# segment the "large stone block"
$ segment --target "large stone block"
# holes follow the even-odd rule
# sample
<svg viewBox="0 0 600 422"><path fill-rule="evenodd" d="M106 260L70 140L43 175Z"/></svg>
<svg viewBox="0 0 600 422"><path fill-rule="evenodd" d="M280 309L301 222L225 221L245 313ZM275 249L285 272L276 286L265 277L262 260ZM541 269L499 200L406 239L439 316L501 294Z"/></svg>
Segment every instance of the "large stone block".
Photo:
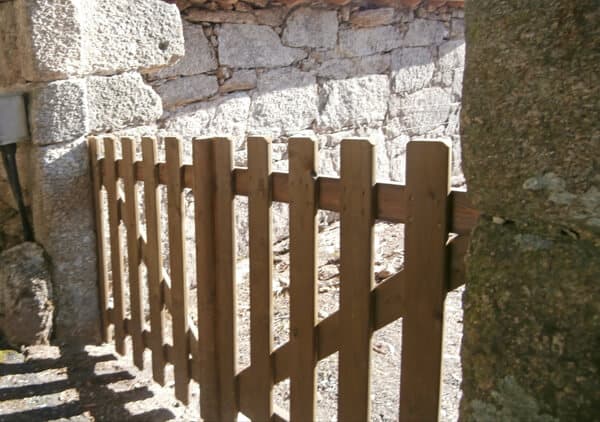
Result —
<svg viewBox="0 0 600 422"><path fill-rule="evenodd" d="M32 179L32 207L36 240L42 245L50 258L56 311L55 326L57 340L78 344L89 344L99 340L99 315L96 273L96 252L91 182L86 140L82 138L77 141L55 145L34 147L31 155Z"/></svg>
<svg viewBox="0 0 600 422"><path fill-rule="evenodd" d="M276 136L283 134L291 134L309 128L317 118L319 110L318 106L319 102L316 78L312 74L300 71L294 68L285 68L262 73L258 79L258 91L253 97L248 126L248 131L257 134L269 134Z"/></svg>
<svg viewBox="0 0 600 422"><path fill-rule="evenodd" d="M408 29L402 41L402 45L407 47L430 46L438 44L449 37L449 29L443 22L425 19L416 19L408 24Z"/></svg>
<svg viewBox="0 0 600 422"><path fill-rule="evenodd" d="M447 91L438 87L433 87L420 90L404 97L393 97L390 103L390 116L399 116L402 124L403 130L410 135L416 135L429 134L438 128L443 132L449 118L450 114L454 109L455 105L452 101L452 95Z"/></svg>
<svg viewBox="0 0 600 422"><path fill-rule="evenodd" d="M339 48L341 53L348 57L365 56L392 50L401 46L403 35L399 28L395 26L382 26L382 27L350 29L339 30Z"/></svg>
<svg viewBox="0 0 600 422"><path fill-rule="evenodd" d="M130 72L111 77L93 76L87 78L87 104L89 116L89 126L91 131L95 132L110 131L132 126L138 126L152 123L162 116L162 103L160 97L150 86L146 85L138 73Z"/></svg>
<svg viewBox="0 0 600 422"><path fill-rule="evenodd" d="M156 92L160 95L163 104L166 109L170 109L185 104L202 100L207 98L217 93L219 87L216 76L202 75L194 75L192 76L186 76L166 81L162 84L156 87Z"/></svg>
<svg viewBox="0 0 600 422"><path fill-rule="evenodd" d="M0 253L0 330L8 343L15 347L43 344L48 344L52 330L53 317L52 288L49 265L43 249L35 243L26 242Z"/></svg>
<svg viewBox="0 0 600 422"><path fill-rule="evenodd" d="M343 80L334 80L326 82L322 88L322 94L325 101L324 107L319 119L319 126L324 129L331 130L336 130L384 120L388 107L388 101L390 94L389 79L387 75L371 75Z"/></svg>
<svg viewBox="0 0 600 422"><path fill-rule="evenodd" d="M29 112L32 143L40 145L73 141L85 135L89 130L89 119L87 107L87 88L85 79L71 79L50 83L33 90Z"/></svg>
<svg viewBox="0 0 600 422"><path fill-rule="evenodd" d="M130 70L148 70L167 65L184 55L183 38L179 13L177 7L158 0L19 0L17 4L19 20L23 34L23 42L24 74L27 80L40 81L65 78L72 75L107 74Z"/></svg>
<svg viewBox="0 0 600 422"><path fill-rule="evenodd" d="M365 57L343 58L330 59L323 62L317 70L317 76L325 78L338 79L374 74L382 74L388 72L390 68L390 54L383 54Z"/></svg>
<svg viewBox="0 0 600 422"><path fill-rule="evenodd" d="M286 47L281 42L279 37L272 28L260 25L238 24L223 24L218 32L219 46L219 60L222 65L244 68L269 67L277 67L290 65L295 61L306 57L306 52L302 49Z"/></svg>
<svg viewBox="0 0 600 422"><path fill-rule="evenodd" d="M542 8L534 2L500 1L483 0L477 3L476 7L466 8L467 31L466 36L467 59L463 92L462 133L465 170L471 198L480 209L491 215L500 215L513 220L526 220L534 216L539 220L563 225L583 236L598 236L600 232L600 104L600 73L597 66L600 61L600 3L590 0L579 2L554 2Z"/></svg>
<svg viewBox="0 0 600 422"><path fill-rule="evenodd" d="M12 85L21 80L21 58L18 39L17 19L16 15L14 2L10 1L8 2L0 2L0 69L3 69L0 73L0 87Z"/></svg>
<svg viewBox="0 0 600 422"><path fill-rule="evenodd" d="M149 75L150 79L158 79L169 78L177 76L186 76L195 75L216 70L218 66L215 52L205 35L201 25L196 25L184 22L183 27L183 33L185 41L185 55L175 64L162 69Z"/></svg>
<svg viewBox="0 0 600 422"><path fill-rule="evenodd" d="M337 40L338 20L336 12L319 9L305 8L298 8L288 17L282 39L284 44L294 47L334 48Z"/></svg>
<svg viewBox="0 0 600 422"><path fill-rule="evenodd" d="M498 225L483 220L474 232L468 260L468 280L464 301L464 334L462 350L463 384L462 419L467 421L486 420L594 420L600 405L600 379L598 375L600 368L600 283L600 249L591 242L560 235L556 227L546 227L537 233L513 224ZM538 419L543 414L556 419Z"/></svg>
<svg viewBox="0 0 600 422"><path fill-rule="evenodd" d="M392 51L392 72L393 90L397 93L410 93L428 86L432 78L435 67L434 58L431 48L422 47L424 48L403 48Z"/></svg>

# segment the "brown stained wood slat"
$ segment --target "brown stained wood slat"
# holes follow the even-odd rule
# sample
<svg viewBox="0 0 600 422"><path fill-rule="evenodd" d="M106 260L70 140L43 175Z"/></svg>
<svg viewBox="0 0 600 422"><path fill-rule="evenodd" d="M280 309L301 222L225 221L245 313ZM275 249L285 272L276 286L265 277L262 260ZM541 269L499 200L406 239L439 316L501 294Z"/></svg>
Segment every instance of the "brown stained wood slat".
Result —
<svg viewBox="0 0 600 422"><path fill-rule="evenodd" d="M164 327L163 304L161 290L162 268L162 258L160 234L161 228L159 178L156 165L157 159L157 144L154 138L144 137L142 141L145 209L146 225L146 232L145 262L147 269L151 327L150 346L152 353L152 365L153 379L158 383L164 386L165 374L164 370L165 362L163 351Z"/></svg>
<svg viewBox="0 0 600 422"><path fill-rule="evenodd" d="M188 317L188 289L186 277L184 217L185 213L183 193L182 166L182 150L181 141L174 137L165 137L167 170L168 177L167 184L169 259L171 274L171 288L173 337L175 386L175 397L187 405L189 398L189 374L188 360L190 352L187 335L189 330Z"/></svg>
<svg viewBox="0 0 600 422"><path fill-rule="evenodd" d="M104 228L104 211L100 163L98 159L99 140L93 136L88 139L88 146L90 165L93 181L93 195L95 214L96 244L97 250L98 285L99 297L99 304L101 320L101 333L103 342L108 342L112 341L109 328L110 323L107 311L108 307L109 287L106 254L106 247L105 242L106 236Z"/></svg>
<svg viewBox="0 0 600 422"><path fill-rule="evenodd" d="M201 393L200 397L201 415L204 420L215 421L220 419L220 404L218 362L216 336L215 330L217 322L216 296L217 281L216 276L215 237L214 192L215 182L212 143L211 139L194 139L193 144L193 164L194 172L193 183L195 218L197 285L197 305L199 344L199 361L195 363L199 368Z"/></svg>
<svg viewBox="0 0 600 422"><path fill-rule="evenodd" d="M341 152L341 188L342 208L340 218L340 328L338 421L363 421L370 420L370 358L372 329L371 292L374 277L373 268L374 182L374 144L365 139L347 139L342 141Z"/></svg>
<svg viewBox="0 0 600 422"><path fill-rule="evenodd" d="M124 355L126 351L124 326L125 312L125 298L123 286L123 266L122 241L119 224L117 184L117 177L114 164L115 160L115 146L116 140L111 137L104 137L105 165L105 178L104 182L107 192L110 234L111 256L111 264L113 291L113 296L115 312L115 344L117 352Z"/></svg>
<svg viewBox="0 0 600 422"><path fill-rule="evenodd" d="M250 343L251 347L251 365L255 379L254 389L250 391L256 420L263 421L270 420L273 413L272 391L273 383L270 360L272 348L272 270L273 263L272 252L272 219L271 150L271 140L260 137L250 137L247 142L248 152L249 176L248 180L249 194L248 206L249 212L249 263L251 331Z"/></svg>
<svg viewBox="0 0 600 422"><path fill-rule="evenodd" d="M315 328L317 317L317 254L317 196L315 180L316 170L317 143L311 138L291 138L289 142L289 164L290 168L289 185L290 205L289 209L290 239L290 333L292 357L290 371L290 399L291 421L308 421L316 419L316 378L317 350Z"/></svg>
<svg viewBox="0 0 600 422"><path fill-rule="evenodd" d="M131 333L133 350L133 357L134 363L138 368L143 369L144 361L143 357L144 347L142 335L143 328L144 308L142 300L142 294L140 278L140 269L141 257L138 240L140 236L139 225L139 207L134 170L135 154L135 142L132 138L123 137L121 139L123 158L125 165L123 175L125 199L125 217L124 222L127 235L128 265L130 300L130 305L132 329Z"/></svg>
<svg viewBox="0 0 600 422"><path fill-rule="evenodd" d="M375 184L376 196L376 206L375 217L380 220L398 223L405 223L407 214L404 185L390 182L382 183ZM468 235L477 222L481 212L474 208L468 198L468 192L453 190L450 199L453 204L450 231L463 235ZM318 209L340 212L340 197L341 187L339 179L331 177L317 177L316 182L319 194L318 201ZM288 182L286 173L272 172L273 188L273 201L280 202L289 202ZM248 170L244 168L234 168L233 175L236 195L248 196ZM193 169L189 166L183 166L184 180L184 187L192 188L192 175ZM166 165L162 163L158 165L161 184L166 184ZM143 175L139 169L139 165L136 165L136 176L138 181L143 180ZM118 174L121 174L121 163L117 162Z"/></svg>
<svg viewBox="0 0 600 422"><path fill-rule="evenodd" d="M218 371L220 394L220 421L229 422L236 420L238 411L237 406L238 401L236 380L238 352L237 337L237 292L235 272L235 245L234 194L232 177L233 157L231 140L223 138L217 138L213 141L214 201L214 233L216 292L217 311L216 342L218 361Z"/></svg>
<svg viewBox="0 0 600 422"><path fill-rule="evenodd" d="M405 227L405 269L406 315L403 320L400 399L400 421L433 421L438 419L442 351L444 298L447 290L447 262L448 206L451 147L441 142L413 141L407 146L407 175L408 221Z"/></svg>

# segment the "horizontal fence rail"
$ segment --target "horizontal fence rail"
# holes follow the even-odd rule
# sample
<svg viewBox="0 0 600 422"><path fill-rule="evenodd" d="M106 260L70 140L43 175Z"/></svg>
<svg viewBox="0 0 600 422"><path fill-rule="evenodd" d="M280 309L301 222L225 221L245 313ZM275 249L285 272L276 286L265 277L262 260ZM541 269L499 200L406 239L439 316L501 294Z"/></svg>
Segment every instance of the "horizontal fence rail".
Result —
<svg viewBox="0 0 600 422"><path fill-rule="evenodd" d="M158 162L157 140L144 137L141 142L142 161L135 158L136 140L108 136L89 138L98 240L99 283L104 341L112 341L113 332L118 353L125 354L125 337L132 338L134 364L143 367L143 350L151 350L153 378L163 385L166 363L174 365L175 397L187 404L190 380L200 383L202 417L206 420L234 421L239 410L253 420L313 420L316 416L316 363L340 351L338 420L366 420L370 418L370 393L369 388L371 337L375 331L400 318L404 318L399 420L434 420L438 416L444 294L464 283L464 255L479 212L471 206L465 192L449 190L450 146L440 142L422 141L408 143L407 185L374 181L375 146L365 139L342 140L340 178L317 176L318 151L314 139L293 137L289 142L289 173L271 171L270 141L262 137L248 138L248 169L232 166L232 142L225 138L207 138L193 140L192 164L182 164L182 142L176 137L164 138L166 162ZM271 206L274 202L290 203L290 341L273 349ZM237 369L237 351L234 200L236 195L249 197L251 363L244 370ZM341 233L340 310L317 322L317 210L339 211ZM377 220L405 224L405 269L375 285L373 278L373 227ZM189 318L185 232L194 230L198 326ZM290 416L273 404L273 385L290 377ZM194 200L194 227L184 227L183 189L191 189ZM161 232L168 232L169 272L164 269ZM166 189L167 206L166 227L161 216L161 189ZM171 315L172 341L166 341L166 314ZM147 288L149 319L145 322L143 286ZM143 203L139 203L137 185L143 185ZM145 230L140 230L140 210L144 210ZM128 289L130 306L126 310L124 289ZM140 265L146 265L144 278Z"/></svg>

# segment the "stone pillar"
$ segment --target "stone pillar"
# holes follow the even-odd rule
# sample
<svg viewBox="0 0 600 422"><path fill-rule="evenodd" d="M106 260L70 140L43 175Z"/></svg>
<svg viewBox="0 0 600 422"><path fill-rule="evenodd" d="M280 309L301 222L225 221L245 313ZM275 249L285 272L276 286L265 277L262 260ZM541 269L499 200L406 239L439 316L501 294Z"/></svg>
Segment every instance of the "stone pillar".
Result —
<svg viewBox="0 0 600 422"><path fill-rule="evenodd" d="M468 282L464 300L463 379L462 420L593 420L600 408L600 97L600 5L596 0L568 1L479 0L466 3L466 26L467 60L464 78L462 125L463 163L471 198L485 216L475 230L468 258Z"/></svg>
<svg viewBox="0 0 600 422"><path fill-rule="evenodd" d="M21 77L19 88L28 93L31 140L28 157L29 167L28 189L30 193L36 241L43 246L50 259L55 303L55 337L59 342L76 343L91 343L99 340L99 319L97 289L95 235L86 136L95 133L119 130L152 123L162 115L162 103L159 96L144 82L140 74L172 63L184 54L180 16L176 7L159 0L17 0L8 3L16 22L13 37L0 33L0 41L18 48L19 54L15 57L19 70L12 78ZM8 59L0 54L0 63Z"/></svg>

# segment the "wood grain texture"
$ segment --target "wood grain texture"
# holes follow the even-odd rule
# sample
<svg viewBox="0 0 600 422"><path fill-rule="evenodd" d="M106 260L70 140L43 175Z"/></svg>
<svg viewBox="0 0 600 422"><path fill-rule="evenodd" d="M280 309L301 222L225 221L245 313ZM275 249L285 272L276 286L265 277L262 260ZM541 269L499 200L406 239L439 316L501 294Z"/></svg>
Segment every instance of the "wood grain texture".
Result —
<svg viewBox="0 0 600 422"><path fill-rule="evenodd" d="M99 140L93 136L88 139L88 148L93 184L93 197L95 213L96 246L97 252L98 285L99 297L99 304L101 320L101 334L103 342L108 342L112 341L110 333L110 322L108 316L108 307L109 287L105 241L106 235L104 228L104 197L102 189L102 171L99 160Z"/></svg>
<svg viewBox="0 0 600 422"><path fill-rule="evenodd" d="M200 397L201 415L204 420L211 421L216 421L220 419L220 400L218 363L216 335L217 315L217 288L215 246L215 207L214 200L215 180L212 141L208 139L194 139L193 144L193 166L194 170L193 185L195 220L197 288L197 305L199 344L199 361L194 363L198 368L200 376L200 389L202 393Z"/></svg>
<svg viewBox="0 0 600 422"><path fill-rule="evenodd" d="M273 265L272 250L272 214L271 155L271 143L269 139L258 137L250 137L248 141L249 187L249 198L248 202L249 216L249 263L251 331L250 343L251 347L251 364L255 378L255 387L251 392L255 409L253 413L257 420L267 421L271 419L273 412L272 391L273 383L270 359L273 339L272 332L272 269Z"/></svg>
<svg viewBox="0 0 600 422"><path fill-rule="evenodd" d="M156 139L145 136L142 140L144 182L144 194L146 226L146 233L145 262L147 269L151 327L150 338L150 347L152 351L152 365L153 379L158 383L164 386L165 378L164 368L165 362L163 351L164 327L164 321L161 285L163 267L160 235L161 231L161 221L160 202L159 179L157 169L157 148Z"/></svg>
<svg viewBox="0 0 600 422"><path fill-rule="evenodd" d="M449 228L449 185L451 148L444 143L427 141L412 141L407 146L407 182L408 216L405 228L405 269L406 315L403 320L400 401L400 421L433 421L438 419L442 354L444 300L447 289L448 262L446 245Z"/></svg>
<svg viewBox="0 0 600 422"><path fill-rule="evenodd" d="M115 161L115 146L116 140L112 137L104 137L105 165L105 178L104 182L107 194L109 217L111 256L111 266L113 294L115 317L114 325L115 329L115 344L117 352L124 355L126 351L124 326L125 312L125 298L123 286L123 244L120 229L120 224L118 200L118 191Z"/></svg>
<svg viewBox="0 0 600 422"><path fill-rule="evenodd" d="M216 333L220 397L220 421L237 421L238 403L238 395L236 382L238 353L237 312L237 291L235 271L235 242L234 195L232 176L233 161L232 148L232 142L225 138L215 138L212 142L215 184L214 190L215 252L216 266L217 324Z"/></svg>
<svg viewBox="0 0 600 422"><path fill-rule="evenodd" d="M127 236L128 266L128 271L130 298L130 308L132 328L131 334L133 350L133 359L134 363L138 368L143 369L144 363L143 355L144 349L142 334L143 328L144 308L142 300L142 295L140 275L141 254L139 248L139 239L140 235L139 224L139 207L134 170L135 156L135 142L132 138L124 137L121 140L123 157L123 161L126 165L123 175L123 179L125 195L125 209L124 220Z"/></svg>
<svg viewBox="0 0 600 422"><path fill-rule="evenodd" d="M289 213L290 247L290 341L292 354L290 372L290 414L292 422L314 420L316 416L316 379L317 349L315 328L317 319L317 194L315 181L317 154L317 143L311 138L291 138L289 142L289 188L290 202Z"/></svg>
<svg viewBox="0 0 600 422"><path fill-rule="evenodd" d="M167 197L169 245L169 258L171 282L172 317L173 333L173 345L175 356L174 368L175 380L175 397L187 405L189 400L189 393L188 360L190 351L188 345L188 333L189 327L187 315L188 311L188 288L186 279L185 244L184 220L185 216L182 176L182 148L180 140L174 137L165 137L167 172L168 176L167 183Z"/></svg>
<svg viewBox="0 0 600 422"><path fill-rule="evenodd" d="M370 421L370 371L371 339L373 328L371 301L371 291L374 282L373 261L374 189L374 144L365 139L348 139L342 141L341 154L341 191L342 207L340 218L341 267L340 272L340 332L338 421Z"/></svg>

